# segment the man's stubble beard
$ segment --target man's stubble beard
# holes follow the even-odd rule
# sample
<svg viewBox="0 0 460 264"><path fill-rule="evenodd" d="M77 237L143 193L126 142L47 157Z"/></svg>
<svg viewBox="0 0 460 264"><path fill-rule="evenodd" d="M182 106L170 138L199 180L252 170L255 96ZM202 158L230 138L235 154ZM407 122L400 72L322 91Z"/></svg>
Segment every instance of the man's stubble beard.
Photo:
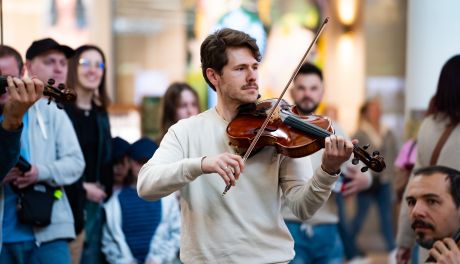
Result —
<svg viewBox="0 0 460 264"><path fill-rule="evenodd" d="M418 234L417 233L417 238L416 240L418 244L422 247L426 249L431 249L436 241L440 239L438 239L434 238L426 240L424 240L425 235L422 233Z"/></svg>
<svg viewBox="0 0 460 264"><path fill-rule="evenodd" d="M301 104L296 104L296 107L300 113L304 115L308 115L312 114L316 111L319 106L319 104L316 104L309 108L305 108L300 105Z"/></svg>

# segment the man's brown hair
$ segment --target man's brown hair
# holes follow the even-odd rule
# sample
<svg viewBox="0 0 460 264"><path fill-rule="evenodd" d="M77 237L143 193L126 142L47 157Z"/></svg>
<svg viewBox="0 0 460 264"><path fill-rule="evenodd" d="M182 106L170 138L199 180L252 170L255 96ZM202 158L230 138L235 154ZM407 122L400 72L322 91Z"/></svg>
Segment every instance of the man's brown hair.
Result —
<svg viewBox="0 0 460 264"><path fill-rule="evenodd" d="M206 76L206 69L211 68L219 74L221 74L223 68L228 62L228 57L226 52L228 48L236 48L245 47L250 49L255 59L260 63L261 57L260 52L255 39L243 32L228 28L224 28L208 36L203 42L200 49L201 65L203 76L210 87L214 90L217 90Z"/></svg>
<svg viewBox="0 0 460 264"><path fill-rule="evenodd" d="M9 46L5 45L0 45L0 58L5 58L3 57L11 56L15 58L19 71L20 75L22 72L24 63L22 58L19 52L15 49Z"/></svg>

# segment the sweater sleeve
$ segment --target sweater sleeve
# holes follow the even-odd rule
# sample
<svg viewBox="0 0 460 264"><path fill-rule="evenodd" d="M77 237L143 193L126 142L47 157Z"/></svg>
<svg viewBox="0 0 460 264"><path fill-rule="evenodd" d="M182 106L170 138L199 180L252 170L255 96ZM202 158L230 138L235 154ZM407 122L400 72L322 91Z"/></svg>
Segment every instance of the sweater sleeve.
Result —
<svg viewBox="0 0 460 264"><path fill-rule="evenodd" d="M284 158L281 164L280 171L280 181L281 187L285 196L285 203L298 218L302 220L307 220L326 202L330 195L333 185L338 178L338 175L330 175L322 170L320 167L313 171L310 159L309 157L294 159Z"/></svg>
<svg viewBox="0 0 460 264"><path fill-rule="evenodd" d="M183 148L182 148L176 135L173 130L170 129L163 139L160 146L153 156L142 168L139 174L137 184L137 190L140 197L147 200L156 200L166 196L178 190L188 183L192 181L202 174L201 165L201 161L203 157L193 158L184 158Z"/></svg>
<svg viewBox="0 0 460 264"><path fill-rule="evenodd" d="M22 130L22 126L20 129L13 131L6 131L2 126L0 121L0 148L1 152L0 157L0 182L7 173L17 162L19 157L20 149L20 138Z"/></svg>

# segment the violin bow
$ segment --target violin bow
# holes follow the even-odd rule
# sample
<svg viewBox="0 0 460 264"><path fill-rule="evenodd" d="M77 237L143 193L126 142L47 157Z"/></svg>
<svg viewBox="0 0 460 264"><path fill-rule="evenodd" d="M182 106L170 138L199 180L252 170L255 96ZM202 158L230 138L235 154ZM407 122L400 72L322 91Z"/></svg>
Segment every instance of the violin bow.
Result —
<svg viewBox="0 0 460 264"><path fill-rule="evenodd" d="M310 51L313 46L317 41L329 19L327 16L322 23L315 36L308 48L299 62L293 73L290 78L285 87L281 93L275 104L268 114L264 122L253 140L248 148L248 149L243 157L243 162L245 162L250 155L269 122L275 110L278 106L284 95L294 79L298 73L298 72L306 59ZM231 184L228 184L223 191L222 196L226 194L231 187Z"/></svg>

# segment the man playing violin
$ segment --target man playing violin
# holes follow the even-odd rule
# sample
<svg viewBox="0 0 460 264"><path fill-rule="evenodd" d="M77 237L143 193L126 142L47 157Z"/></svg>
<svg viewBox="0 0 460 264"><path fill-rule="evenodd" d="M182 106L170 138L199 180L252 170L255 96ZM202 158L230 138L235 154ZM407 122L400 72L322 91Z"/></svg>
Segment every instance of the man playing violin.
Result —
<svg viewBox="0 0 460 264"><path fill-rule="evenodd" d="M23 189L38 182L57 187L72 183L81 177L85 165L82 153L75 133L69 118L64 111L57 109L56 104L47 105L48 100L42 99L31 106L22 119L23 129L20 141L20 155L31 164L31 169L24 173L16 167L12 168L2 180L1 190L3 194L0 199L0 219L2 219L2 236L0 258L0 263L27 263L33 260L40 263L71 263L67 241L75 237L72 212L65 193L61 191L61 195L54 201L51 216L51 223L45 227L38 227L20 222L16 211L18 194L12 189ZM26 65L34 64L34 59L51 54L63 55L64 59L72 53L65 53L69 50L61 46L54 41L41 42L36 40L26 52ZM53 60L43 60L40 67L27 67L29 76L37 76L40 81L45 82L52 77L61 78L61 71L43 70L53 68ZM0 58L1 65L7 67L21 69L22 61L19 53L15 51L16 57L20 60L10 60L8 56ZM63 69L66 76L66 60Z"/></svg>
<svg viewBox="0 0 460 264"><path fill-rule="evenodd" d="M405 198L409 209L409 218L411 226L415 233L418 244L426 249L430 249L429 253L431 257L427 262L444 263L460 263L460 251L458 247L458 243L460 239L460 172L452 168L441 166L431 166L416 170L413 177L408 181Z"/></svg>
<svg viewBox="0 0 460 264"><path fill-rule="evenodd" d="M283 206L283 216L294 240L294 247L296 254L294 260L290 263L342 263L344 256L344 246L339 232L340 228L339 222L346 219L339 219L336 209L345 210L338 205L343 204L342 195L347 196L369 187L371 182L371 176L369 172L362 173L359 166L352 165L350 160L342 165L342 173L346 174L348 182L337 185L328 201L320 208L316 214L306 221L302 221L293 215L287 206ZM301 115L310 115L314 113L323 99L324 92L323 75L321 69L310 63L305 63L300 68L293 82L293 86L290 90L290 94L293 100L297 113ZM320 166L323 149L310 156L314 170ZM332 119L335 134L348 138L343 130ZM352 243L348 246L353 247L348 250L347 258L357 257L357 250ZM328 250L321 250L324 248L328 248Z"/></svg>
<svg viewBox="0 0 460 264"><path fill-rule="evenodd" d="M229 140L226 134L226 126L238 115L238 107L243 104L255 103L258 97L258 71L260 59L259 50L254 39L242 32L230 29L222 29L207 37L201 45L201 58L203 75L208 84L217 92L217 106L198 115L181 121L171 127L163 139L159 148L151 159L142 168L139 175L137 187L139 196L148 200L156 200L179 190L181 191L182 232L181 237L181 260L186 263L287 263L294 257L293 242L281 215L281 197L283 193L286 198L287 204L296 216L303 219L310 218L328 198L334 183L337 179L341 164L350 157L352 150L352 142L334 135L325 139L325 149L321 166L313 171L309 157L294 159L279 155L274 147L265 147L251 157L244 164L242 159L228 144ZM227 184L234 186L225 197L220 194Z"/></svg>

